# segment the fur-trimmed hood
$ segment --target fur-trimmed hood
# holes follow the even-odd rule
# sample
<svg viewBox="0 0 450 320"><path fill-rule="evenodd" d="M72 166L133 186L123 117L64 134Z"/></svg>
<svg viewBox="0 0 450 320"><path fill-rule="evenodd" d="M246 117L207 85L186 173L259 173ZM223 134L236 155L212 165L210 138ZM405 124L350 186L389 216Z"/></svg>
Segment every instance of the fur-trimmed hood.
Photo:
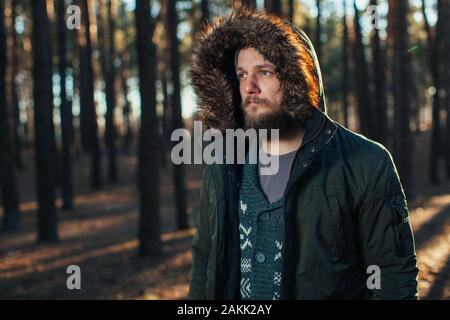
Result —
<svg viewBox="0 0 450 320"><path fill-rule="evenodd" d="M276 67L276 73L281 82L283 90L283 99L282 106L286 111L300 120L305 120L313 108L317 108L326 113L326 105L320 68L312 43L303 31L287 20L269 14L241 9L221 18L216 18L212 24L206 24L204 31L200 33L196 39L190 65L189 73L191 84L197 97L200 119L206 127L222 130L239 128L243 127L243 119L238 79L235 74L234 57L238 48L254 47L267 60L273 63Z"/></svg>

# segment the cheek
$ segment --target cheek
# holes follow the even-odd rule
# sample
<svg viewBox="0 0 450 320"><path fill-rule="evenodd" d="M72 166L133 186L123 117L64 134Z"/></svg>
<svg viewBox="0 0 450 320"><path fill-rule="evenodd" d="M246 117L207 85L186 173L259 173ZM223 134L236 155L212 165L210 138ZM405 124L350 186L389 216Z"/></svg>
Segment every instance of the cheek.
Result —
<svg viewBox="0 0 450 320"><path fill-rule="evenodd" d="M239 85L239 90L242 102L245 98L245 91L244 86L242 81Z"/></svg>
<svg viewBox="0 0 450 320"><path fill-rule="evenodd" d="M278 83L272 83L268 86L267 87L266 92L268 93L268 97L269 99L277 104L281 104L282 100L282 92L279 81Z"/></svg>

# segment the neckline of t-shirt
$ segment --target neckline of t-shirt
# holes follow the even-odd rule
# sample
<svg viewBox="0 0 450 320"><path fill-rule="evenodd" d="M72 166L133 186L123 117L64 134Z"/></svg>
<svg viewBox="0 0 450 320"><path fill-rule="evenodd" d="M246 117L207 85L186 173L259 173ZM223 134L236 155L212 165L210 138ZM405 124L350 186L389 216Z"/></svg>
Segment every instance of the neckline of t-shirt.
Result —
<svg viewBox="0 0 450 320"><path fill-rule="evenodd" d="M281 158L288 158L294 156L298 150L299 149L296 149L290 152L283 154L275 155L266 153L261 147L260 150L262 152L267 156L271 156L269 157L276 156L277 156Z"/></svg>

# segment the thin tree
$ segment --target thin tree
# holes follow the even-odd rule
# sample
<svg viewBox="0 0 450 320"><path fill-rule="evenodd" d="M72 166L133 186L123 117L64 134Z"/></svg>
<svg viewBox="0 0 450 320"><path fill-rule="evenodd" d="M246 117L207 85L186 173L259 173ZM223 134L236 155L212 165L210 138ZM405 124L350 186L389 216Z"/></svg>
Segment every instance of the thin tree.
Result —
<svg viewBox="0 0 450 320"><path fill-rule="evenodd" d="M14 153L15 163L18 169L23 169L22 149L22 145L20 133L20 116L19 101L17 91L17 85L15 79L18 73L19 61L19 57L17 53L18 49L18 40L17 33L15 27L17 0L12 0L11 3L11 28L10 28L12 36L11 53L11 75L10 86L13 111L14 142Z"/></svg>
<svg viewBox="0 0 450 320"><path fill-rule="evenodd" d="M122 147L124 151L128 152L132 144L133 138L133 134L130 117L131 113L131 108L130 103L128 99L128 86L127 82L128 62L128 53L124 52L126 53L121 54L121 61L120 76L122 92L124 103L122 107L122 113L124 121L125 129L125 133L123 137Z"/></svg>
<svg viewBox="0 0 450 320"><path fill-rule="evenodd" d="M2 230L9 231L17 229L19 221L20 215L18 207L18 196L16 186L16 182L13 152L13 142L11 134L11 114L8 109L6 93L6 76L7 56L7 38L4 15L4 1L0 2L0 184L3 209L4 212L2 224Z"/></svg>
<svg viewBox="0 0 450 320"><path fill-rule="evenodd" d="M267 12L272 13L276 15L281 16L282 12L281 3L281 1L277 0L264 0L264 5Z"/></svg>
<svg viewBox="0 0 450 320"><path fill-rule="evenodd" d="M387 102L385 86L385 56L384 51L381 46L381 44L378 27L377 25L373 25L372 30L371 44L372 60L372 67L374 82L374 112L376 128L373 128L373 139L383 144L387 143L388 124L387 121ZM377 12L378 0L371 0L370 4L375 10L375 18L372 22L373 24L377 23Z"/></svg>
<svg viewBox="0 0 450 320"><path fill-rule="evenodd" d="M36 170L38 198L38 241L58 241L57 226L57 214L55 206L55 149L55 140L53 118L52 69L52 54L51 37L45 0L37 0L32 1L33 23L32 37L33 59L34 124L35 134L35 148Z"/></svg>
<svg viewBox="0 0 450 320"><path fill-rule="evenodd" d="M317 15L316 20L316 54L319 59L321 58L321 13L321 0L316 0Z"/></svg>
<svg viewBox="0 0 450 320"><path fill-rule="evenodd" d="M410 104L408 75L410 74L409 70L408 43L408 24L407 20L408 4L408 0L389 1L389 31L393 49L392 74L394 105L394 131L395 143L394 156L396 160L398 170L406 193L408 194L411 183L411 156L413 147L410 130Z"/></svg>
<svg viewBox="0 0 450 320"><path fill-rule="evenodd" d="M344 117L344 124L347 128L348 126L349 117L348 112L348 105L349 83L349 64L348 53L349 39L348 35L347 14L347 5L346 0L343 0L343 16L342 20L343 30L342 55L342 106Z"/></svg>
<svg viewBox="0 0 450 320"><path fill-rule="evenodd" d="M241 0L240 2L242 7L245 7L251 10L255 10L256 8L256 0Z"/></svg>
<svg viewBox="0 0 450 320"><path fill-rule="evenodd" d="M156 57L156 49L151 39L155 28L155 22L151 20L150 11L150 4L149 0L136 0L136 7L135 9L136 19L139 84L141 99L141 121L139 149L138 180L138 185L140 197L139 244L139 255L143 256L161 253L162 247L160 236L159 197L159 145L160 141L157 128L155 75Z"/></svg>
<svg viewBox="0 0 450 320"><path fill-rule="evenodd" d="M127 64L128 66L127 60L128 59L124 57L128 54L124 52L121 56L121 61L120 76L121 84L123 99L124 103L122 107L122 114L125 127L125 133L123 137L122 144L122 149L127 152L129 151L132 143L133 137L133 132L132 132L130 116L131 112L131 108L130 103L128 99L128 93L127 74L128 70Z"/></svg>
<svg viewBox="0 0 450 320"><path fill-rule="evenodd" d="M356 5L356 0L353 3L355 13L354 16L354 39L352 48L353 50L353 55L355 63L355 78L354 76L355 84L356 96L358 107L358 114L359 118L360 132L370 138L374 137L372 126L373 117L372 116L372 102L369 85L369 81L367 61L365 54L365 50L362 38L362 33L359 18L359 11Z"/></svg>
<svg viewBox="0 0 450 320"><path fill-rule="evenodd" d="M444 30L443 29L444 38L443 36L444 42L442 55L442 59L444 62L444 69L445 89L446 93L445 97L446 111L447 114L446 119L446 146L450 146L450 1L445 1L442 8L443 12ZM446 168L447 178L450 179L450 148L445 148L446 152Z"/></svg>
<svg viewBox="0 0 450 320"><path fill-rule="evenodd" d="M167 158L172 144L170 138L172 132L171 128L173 124L170 97L168 90L168 83L170 59L170 55L166 54L168 51L168 41L164 40L159 42L158 46L162 53L158 63L158 78L161 85L161 89L163 98L162 104L163 108L162 116L160 118L160 124L162 136L161 151L161 162L162 168L167 169L171 161ZM210 13L209 10L209 1L202 1L200 9L202 18L200 19L200 23L195 23L198 11L195 2L193 2L193 7L191 11L191 18L194 22L192 29L192 38L195 38L197 34L204 26L208 22ZM166 22L165 27L165 40L168 34L167 27L167 14L168 6L165 1L161 11L160 17L164 17Z"/></svg>
<svg viewBox="0 0 450 320"><path fill-rule="evenodd" d="M66 85L66 71L67 67L66 48L66 33L65 10L66 10L64 1L55 1L57 11L58 37L58 54L59 60L58 68L60 79L60 109L62 145L62 191L63 209L73 209L73 185L72 162L72 143L71 139L72 121L72 104L67 102Z"/></svg>
<svg viewBox="0 0 450 320"><path fill-rule="evenodd" d="M289 0L288 3L288 17L290 21L293 21L294 16L295 12L293 11L295 11L294 6L294 0Z"/></svg>
<svg viewBox="0 0 450 320"><path fill-rule="evenodd" d="M108 149L109 169L109 177L111 182L115 182L118 178L117 165L116 146L117 130L115 122L114 113L116 102L115 82L116 76L114 61L116 57L115 48L115 17L113 13L113 0L109 0L108 9L109 45L107 55L110 62L110 66L108 74L109 83L108 87L109 95L109 99L107 95L110 107L107 110L105 141Z"/></svg>
<svg viewBox="0 0 450 320"><path fill-rule="evenodd" d="M129 52L131 48L128 40L129 38L130 23L124 3L122 2L119 7L119 15L121 18L121 28L123 32L124 36L124 44L122 50L119 55L119 58L121 62L119 74L122 92L123 99L122 112L123 121L125 126L125 133L122 138L122 150L129 152L133 141L133 133L131 125L131 121L130 117L131 113L131 108L130 103L128 97L128 85L127 80L130 74L130 56Z"/></svg>
<svg viewBox="0 0 450 320"><path fill-rule="evenodd" d="M435 30L434 35L433 35L426 12L425 0L422 0L422 11L427 38L428 50L428 55L430 70L435 91L433 96L432 117L432 125L433 123L431 141L430 164L430 179L432 183L438 183L439 156L441 152L440 148L441 142L440 132L441 128L440 119L440 101L441 79L439 69L439 59L440 57L439 52L440 36L441 32L437 28L442 24L442 20L439 16L443 13L441 8L442 4L441 0L438 0L438 19Z"/></svg>
<svg viewBox="0 0 450 320"><path fill-rule="evenodd" d="M167 159L168 150L170 150L171 121L170 121L172 116L170 106L167 80L167 76L166 63L164 65L161 69L163 70L160 72L161 76L161 86L163 97L163 112L161 121L162 125L162 137L163 141L161 145L162 145L162 153L163 167L166 168L168 167L169 159Z"/></svg>
<svg viewBox="0 0 450 320"><path fill-rule="evenodd" d="M202 23L208 22L210 18L209 1L207 0L201 0L201 9L202 17L201 19Z"/></svg>
<svg viewBox="0 0 450 320"><path fill-rule="evenodd" d="M169 37L170 66L173 90L172 99L172 113L173 129L183 128L183 125L181 111L181 105L180 70L179 40L177 36L178 22L178 18L176 10L176 0L167 0L167 20ZM188 225L186 209L186 198L185 175L183 165L174 165L174 179L176 203L177 221L177 227L179 230L188 228Z"/></svg>
<svg viewBox="0 0 450 320"><path fill-rule="evenodd" d="M78 43L79 51L80 68L79 75L80 107L80 119L81 139L83 148L91 154L91 186L95 189L99 189L101 185L100 158L100 152L99 143L97 135L97 119L94 101L94 83L92 63L92 51L90 31L90 21L88 0L77 0L81 10L81 28L78 33L80 38Z"/></svg>
<svg viewBox="0 0 450 320"><path fill-rule="evenodd" d="M99 11L97 19L97 27L99 46L101 54L101 65L105 83L106 105L107 106L105 120L105 142L108 153L108 172L109 180L113 183L117 181L117 169L115 139L117 134L116 131L114 117L114 111L116 102L115 93L115 71L113 61L115 56L114 43L115 22L114 21L112 11L112 0L108 0L107 11L107 20L108 28L105 28L105 22L103 18L104 11L104 1L102 0L99 3ZM105 30L109 31L107 36Z"/></svg>

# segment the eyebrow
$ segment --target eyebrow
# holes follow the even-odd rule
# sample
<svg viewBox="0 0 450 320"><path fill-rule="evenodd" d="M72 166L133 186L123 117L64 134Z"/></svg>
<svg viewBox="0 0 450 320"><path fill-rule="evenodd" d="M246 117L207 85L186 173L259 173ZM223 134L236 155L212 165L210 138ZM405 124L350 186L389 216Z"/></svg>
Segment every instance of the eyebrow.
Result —
<svg viewBox="0 0 450 320"><path fill-rule="evenodd" d="M262 64L253 66L252 68L257 69L263 68L270 67L274 69L275 69L275 66L271 64L267 63L266 64ZM236 69L236 71L242 70L244 69L240 66L239 65Z"/></svg>

